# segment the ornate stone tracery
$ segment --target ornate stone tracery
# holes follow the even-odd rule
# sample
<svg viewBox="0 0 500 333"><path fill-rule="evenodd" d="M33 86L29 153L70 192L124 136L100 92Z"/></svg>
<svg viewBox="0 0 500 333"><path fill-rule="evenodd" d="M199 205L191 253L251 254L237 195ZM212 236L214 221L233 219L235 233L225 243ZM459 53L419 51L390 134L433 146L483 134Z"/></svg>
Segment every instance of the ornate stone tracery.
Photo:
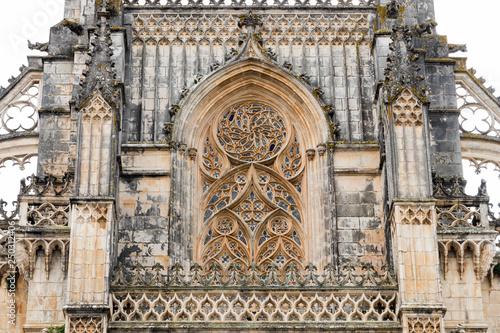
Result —
<svg viewBox="0 0 500 333"><path fill-rule="evenodd" d="M459 122L462 133L481 135L498 138L500 137L500 118L496 112L489 107L466 83L458 81L456 85L457 102L460 112Z"/></svg>
<svg viewBox="0 0 500 333"><path fill-rule="evenodd" d="M413 206L409 205L407 206L400 206L399 209L401 216L401 224L416 225L428 225L432 224L432 208L424 206Z"/></svg>
<svg viewBox="0 0 500 333"><path fill-rule="evenodd" d="M194 292L181 292L131 293L117 292L112 294L113 309L111 321L116 322L149 321L153 322L168 321L233 322L285 322L289 321L298 322L381 322L390 323L395 322L397 317L396 294L392 293L359 293L354 292L343 294L335 292L253 292L244 294L239 292L223 291L209 292L198 291Z"/></svg>
<svg viewBox="0 0 500 333"><path fill-rule="evenodd" d="M270 107L257 104L246 104L237 106L224 114L219 122L217 130L217 135L219 142L225 151L231 156L237 159L247 162L258 162L270 159L276 155L281 149L283 144L287 138L287 132L285 124L282 118L275 113Z"/></svg>
<svg viewBox="0 0 500 333"><path fill-rule="evenodd" d="M302 214L302 198L295 185L302 180L304 165L299 140L293 129L282 115L269 106L253 103L242 103L229 108L216 120L216 124L209 128L204 144L202 161L200 161L202 175L208 175L203 182L206 193L203 200L202 211L203 229L199 240L200 256L203 267L209 267L216 263L225 270L233 263L246 267L252 264L265 265L273 263L280 269L292 262L302 268L305 262L303 221Z"/></svg>
<svg viewBox="0 0 500 333"><path fill-rule="evenodd" d="M423 124L422 103L409 89L405 89L396 100L393 107L394 118L394 122L395 126L422 126Z"/></svg>
<svg viewBox="0 0 500 333"><path fill-rule="evenodd" d="M413 333L441 333L442 331L441 325L442 318L430 318L416 317L414 318L408 318L408 326L406 332Z"/></svg>
<svg viewBox="0 0 500 333"><path fill-rule="evenodd" d="M68 332L73 333L100 333L104 332L104 317L100 316L91 317L87 316L70 316L69 319L69 328Z"/></svg>
<svg viewBox="0 0 500 333"><path fill-rule="evenodd" d="M9 134L21 132L30 132L35 130L38 126L38 100L40 80L34 80L21 90L16 99L12 101L2 110L0 110L0 135L5 134Z"/></svg>

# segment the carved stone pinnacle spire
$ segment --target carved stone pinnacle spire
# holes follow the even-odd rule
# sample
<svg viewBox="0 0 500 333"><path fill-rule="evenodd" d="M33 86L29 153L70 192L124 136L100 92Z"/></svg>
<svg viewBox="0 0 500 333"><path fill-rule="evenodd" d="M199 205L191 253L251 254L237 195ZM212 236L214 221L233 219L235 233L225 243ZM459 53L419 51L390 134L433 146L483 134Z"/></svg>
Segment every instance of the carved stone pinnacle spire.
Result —
<svg viewBox="0 0 500 333"><path fill-rule="evenodd" d="M82 108L94 92L100 92L113 109L117 107L120 93L116 85L116 73L114 69L114 63L111 58L113 54L111 47L112 43L110 36L110 29L108 21L109 16L109 12L105 10L98 13L99 21L91 39L91 51L89 52L90 58L87 62L87 70L83 74L85 78L81 83L82 87L77 104L77 108Z"/></svg>
<svg viewBox="0 0 500 333"><path fill-rule="evenodd" d="M425 94L425 88L420 84L424 78L420 73L421 68L417 62L419 56L413 47L411 30L406 26L395 26L392 32L391 39L392 41L389 46L391 52L387 58L388 64L385 70L385 85L390 100L394 97L404 88L411 88L423 98Z"/></svg>

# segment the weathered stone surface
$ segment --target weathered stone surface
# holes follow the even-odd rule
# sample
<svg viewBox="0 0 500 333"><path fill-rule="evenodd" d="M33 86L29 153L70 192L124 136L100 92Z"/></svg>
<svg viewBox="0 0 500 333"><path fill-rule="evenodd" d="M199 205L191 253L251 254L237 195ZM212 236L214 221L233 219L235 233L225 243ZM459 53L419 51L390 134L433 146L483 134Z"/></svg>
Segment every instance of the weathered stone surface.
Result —
<svg viewBox="0 0 500 333"><path fill-rule="evenodd" d="M5 315L9 297L4 288L8 264L8 224L17 218L17 332L38 332L47 326L66 323L67 332L147 332L161 330L176 332L316 332L320 331L438 333L463 328L468 332L498 332L499 303L498 276L489 271L494 258L496 232L487 227L499 224L488 209L485 186L476 197L464 194L462 156L478 163L498 163L500 106L489 90L465 66L465 59L449 59L450 46L445 37L436 35L432 0L329 1L284 3L232 0L231 5L217 1L123 0L65 0L65 20L52 28L47 57L24 67L8 88L0 88L0 173L7 162L24 166L28 157L38 156L38 178L23 180L16 212L8 212L0 200L0 314ZM471 99L488 115L488 129L467 130L465 106L457 104L457 85L467 92L458 99ZM9 106L25 103L36 111L31 127L7 125ZM0 332L10 332L12 327L2 322ZM40 93L29 95L29 89L41 87ZM40 100L40 108L27 99Z"/></svg>

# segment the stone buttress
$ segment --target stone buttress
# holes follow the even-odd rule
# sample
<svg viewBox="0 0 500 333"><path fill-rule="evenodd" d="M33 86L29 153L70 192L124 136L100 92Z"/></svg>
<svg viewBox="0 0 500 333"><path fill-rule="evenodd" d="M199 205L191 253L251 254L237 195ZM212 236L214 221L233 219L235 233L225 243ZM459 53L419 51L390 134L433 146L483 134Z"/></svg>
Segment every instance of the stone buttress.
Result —
<svg viewBox="0 0 500 333"><path fill-rule="evenodd" d="M4 243L6 221L15 225L19 307L18 332L38 332L50 326L65 325L66 333L175 331L206 332L260 331L445 333L461 326L466 333L493 330L496 299L492 263L497 232L488 228L493 219L485 182L476 196L466 195L462 163L463 136L455 84L474 84L466 72L456 73L464 60L450 59L447 38L436 34L433 0L290 0L65 0L65 19L51 29L50 42L34 44L48 56L30 59L29 69L0 95L0 107L24 91L21 83L40 88L39 122L27 133L0 134L0 168L5 161L7 139L27 139L38 157L37 174L22 180L17 209L7 217L0 200L0 238ZM0 277L7 267L0 251ZM28 163L16 152L17 163Z"/></svg>

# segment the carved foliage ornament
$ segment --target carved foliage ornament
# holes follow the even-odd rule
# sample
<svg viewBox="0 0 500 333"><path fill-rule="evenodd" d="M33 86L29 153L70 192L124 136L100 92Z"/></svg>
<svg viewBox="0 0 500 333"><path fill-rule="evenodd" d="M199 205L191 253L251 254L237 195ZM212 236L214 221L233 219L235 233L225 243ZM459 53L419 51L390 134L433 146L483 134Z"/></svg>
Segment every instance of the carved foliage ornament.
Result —
<svg viewBox="0 0 500 333"><path fill-rule="evenodd" d="M421 68L417 63L419 56L415 51L413 47L411 30L406 26L394 26L391 36L392 41L389 45L390 53L387 59L388 65L385 70L385 86L390 100L393 98L404 88L411 88L421 96L425 96L425 88L420 84L424 78L422 75L419 75Z"/></svg>
<svg viewBox="0 0 500 333"><path fill-rule="evenodd" d="M331 264L327 264L323 270L319 270L311 262L302 270L291 262L285 271L280 273L277 266L273 264L266 267L252 265L246 269L240 269L237 264L232 264L226 272L222 271L220 266L215 265L204 270L198 263L194 263L189 270L184 270L181 264L177 263L171 266L166 274L167 269L161 264L157 262L151 267L145 267L138 263L131 270L120 263L114 267L114 272L111 284L113 289L117 290L123 287L130 291L129 287L181 287L189 289L193 287L203 287L203 290L214 290L223 287L237 288L243 287L268 286L279 287L279 290L288 290L301 286L301 291L312 290L331 290L346 287L364 288L369 287L383 287L389 289L397 289L397 284L391 272L392 268L386 265L376 268L368 262L361 267L356 267L348 263L339 268L335 267Z"/></svg>
<svg viewBox="0 0 500 333"><path fill-rule="evenodd" d="M204 225L199 247L201 251L200 257L203 267L209 267L215 262L226 271L232 262L247 268L250 264L265 265L273 263L281 269L291 262L303 267L304 263L303 241L304 237L302 212L301 185L304 164L304 158L299 140L294 129L281 114L269 106L255 103L245 103L236 105L224 112L207 131L204 137L203 150L200 166L203 177L204 198L202 208L202 218Z"/></svg>
<svg viewBox="0 0 500 333"><path fill-rule="evenodd" d="M468 197L465 193L466 180L460 177L452 177L448 178L440 177L433 177L433 197L440 198L465 197Z"/></svg>
<svg viewBox="0 0 500 333"><path fill-rule="evenodd" d="M398 207L401 219L400 224L418 225L428 225L432 224L432 211L431 207L421 206L402 206Z"/></svg>
<svg viewBox="0 0 500 333"><path fill-rule="evenodd" d="M123 4L127 7L140 7L144 6L148 7L152 6L195 7L201 6L218 7L229 7L233 6L253 8L268 7L276 8L289 7L296 7L309 8L313 5L307 0L294 1L294 2L287 0L271 0L270 2L266 0L254 0L249 3L244 0L189 0L186 2L178 0L123 0ZM318 0L314 6L315 7L353 7L372 6L377 2L373 0L360 0L356 2L352 0Z"/></svg>
<svg viewBox="0 0 500 333"><path fill-rule="evenodd" d="M19 205L17 201L12 202L13 206L12 209L7 209L8 202L7 202L2 199L0 199L0 221L18 221L19 219L19 209L20 209Z"/></svg>
<svg viewBox="0 0 500 333"><path fill-rule="evenodd" d="M111 47L112 43L109 23L105 16L101 16L96 28L93 33L91 41L92 49L90 53L90 59L87 63L87 70L82 73L84 77L80 84L82 88L79 94L79 101L76 107L82 108L95 93L99 92L105 99L107 103L114 109L118 108L121 92L117 87L115 65L111 58L113 54Z"/></svg>
<svg viewBox="0 0 500 333"><path fill-rule="evenodd" d="M73 183L73 175L66 173L62 178L54 176L50 174L48 176L42 177L35 176L34 174L26 178L21 180L21 186L20 193L21 195L38 196L58 196L69 195L72 193Z"/></svg>

